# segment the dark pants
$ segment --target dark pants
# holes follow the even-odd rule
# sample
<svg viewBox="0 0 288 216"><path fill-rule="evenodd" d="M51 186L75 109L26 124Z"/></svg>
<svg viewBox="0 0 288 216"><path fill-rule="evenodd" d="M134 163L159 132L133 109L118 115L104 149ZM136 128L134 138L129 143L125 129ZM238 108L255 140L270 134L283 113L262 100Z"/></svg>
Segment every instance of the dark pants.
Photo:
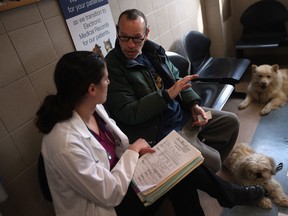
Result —
<svg viewBox="0 0 288 216"><path fill-rule="evenodd" d="M203 164L213 172L215 173L221 169L222 163L226 158L228 156L234 145L238 136L239 128L239 120L235 114L233 113L210 109L208 108L202 108L206 111L211 111L212 117L205 126L199 127L192 126L193 118L192 120L191 114L185 114L185 118L189 120L184 126L178 133L200 151L205 159Z"/></svg>
<svg viewBox="0 0 288 216"><path fill-rule="evenodd" d="M133 215L142 216L147 215L151 216L155 214L160 207L165 198L169 197L172 203L175 212L177 216L187 215L198 216L205 216L200 203L198 194L197 189L207 192L210 196L217 199L221 206L226 207L233 207L234 199L232 189L233 191L233 185L223 180L216 175L210 172L205 166L200 166L192 172L174 187L166 194L160 199L151 205L147 207L143 205L137 195L131 187L129 189L121 204L115 208L118 216L135 216Z"/></svg>

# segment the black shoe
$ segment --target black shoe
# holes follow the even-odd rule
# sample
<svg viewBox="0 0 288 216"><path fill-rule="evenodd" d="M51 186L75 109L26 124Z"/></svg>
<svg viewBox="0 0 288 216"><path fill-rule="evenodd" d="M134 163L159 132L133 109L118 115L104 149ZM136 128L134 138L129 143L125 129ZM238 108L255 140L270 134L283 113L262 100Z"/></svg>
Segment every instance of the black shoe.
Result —
<svg viewBox="0 0 288 216"><path fill-rule="evenodd" d="M241 186L235 185L233 188L234 202L234 206L239 205L249 205L254 204L262 198L263 198L266 192L265 188L263 186L259 185L245 186Z"/></svg>

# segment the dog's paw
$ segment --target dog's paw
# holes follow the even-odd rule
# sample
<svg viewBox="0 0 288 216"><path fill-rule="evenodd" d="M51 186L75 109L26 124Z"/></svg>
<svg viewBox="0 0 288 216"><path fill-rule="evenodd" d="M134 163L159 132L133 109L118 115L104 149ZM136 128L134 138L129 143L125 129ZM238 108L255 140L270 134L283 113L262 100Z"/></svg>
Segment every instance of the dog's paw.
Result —
<svg viewBox="0 0 288 216"><path fill-rule="evenodd" d="M273 200L275 203L276 204L282 207L288 207L288 198L286 195L285 197L281 197L276 199L277 200Z"/></svg>
<svg viewBox="0 0 288 216"><path fill-rule="evenodd" d="M265 197L263 198L262 199L257 202L259 203L257 203L260 208L267 209L271 209L272 207L272 202L269 198Z"/></svg>
<svg viewBox="0 0 288 216"><path fill-rule="evenodd" d="M272 102L270 102L267 104L265 106L261 111L261 115L266 115L270 113L271 111L276 109L282 106L281 104L271 101Z"/></svg>
<svg viewBox="0 0 288 216"><path fill-rule="evenodd" d="M241 110L242 110L248 107L249 104L244 101L243 102L239 104L238 109Z"/></svg>
<svg viewBox="0 0 288 216"><path fill-rule="evenodd" d="M263 116L269 114L272 110L270 108L264 107L260 112L261 115Z"/></svg>

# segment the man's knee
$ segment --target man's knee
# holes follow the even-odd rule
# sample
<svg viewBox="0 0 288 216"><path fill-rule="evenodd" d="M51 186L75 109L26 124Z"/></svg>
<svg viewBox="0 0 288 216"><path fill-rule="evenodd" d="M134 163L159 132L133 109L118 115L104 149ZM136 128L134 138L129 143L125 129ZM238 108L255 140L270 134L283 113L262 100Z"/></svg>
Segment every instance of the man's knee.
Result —
<svg viewBox="0 0 288 216"><path fill-rule="evenodd" d="M221 157L218 151L210 147L211 148L206 148L205 151L202 152L203 158L204 156L204 161L203 163L211 172L215 173L219 171L221 169L222 165Z"/></svg>
<svg viewBox="0 0 288 216"><path fill-rule="evenodd" d="M239 119L235 113L229 113L230 115L229 114L230 122L232 122L235 126L239 127L240 123Z"/></svg>
<svg viewBox="0 0 288 216"><path fill-rule="evenodd" d="M229 130L233 129L238 131L240 126L240 122L239 119L236 114L229 112L223 112L223 115L221 119L222 121L222 125L226 125L226 128L231 129Z"/></svg>

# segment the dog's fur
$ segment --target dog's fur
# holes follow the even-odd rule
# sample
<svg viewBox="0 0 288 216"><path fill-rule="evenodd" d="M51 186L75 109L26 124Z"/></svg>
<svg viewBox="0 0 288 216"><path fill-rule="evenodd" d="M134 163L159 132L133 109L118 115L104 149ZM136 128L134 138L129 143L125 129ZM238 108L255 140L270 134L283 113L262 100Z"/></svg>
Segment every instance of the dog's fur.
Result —
<svg viewBox="0 0 288 216"><path fill-rule="evenodd" d="M238 143L232 150L230 154L224 162L224 166L230 171L232 176L236 183L247 186L252 185L261 185L267 189L267 195L258 202L258 206L264 209L268 209L272 208L272 201L276 204L283 207L288 207L288 196L284 192L282 187L278 181L273 177L275 174L275 163L274 159L268 156L255 152L253 148L248 145L244 143Z"/></svg>
<svg viewBox="0 0 288 216"><path fill-rule="evenodd" d="M260 66L254 64L251 66L252 70L251 80L247 89L247 95L244 101L240 103L238 109L244 109L248 107L253 101L263 103L267 105L263 108L260 113L261 115L265 115L269 113L273 110L284 105L288 102L288 69L279 69L279 64L269 65L265 64Z"/></svg>

